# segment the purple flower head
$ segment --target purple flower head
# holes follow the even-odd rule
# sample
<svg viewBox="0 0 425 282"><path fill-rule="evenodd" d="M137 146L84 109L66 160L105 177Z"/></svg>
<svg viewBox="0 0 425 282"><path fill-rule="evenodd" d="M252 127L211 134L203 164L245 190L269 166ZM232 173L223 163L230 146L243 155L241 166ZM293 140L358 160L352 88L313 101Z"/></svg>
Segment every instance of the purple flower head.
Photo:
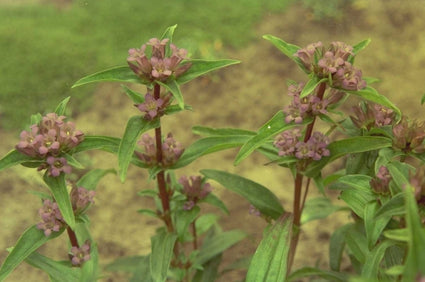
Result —
<svg viewBox="0 0 425 282"><path fill-rule="evenodd" d="M326 99L320 99L319 97L315 96L310 96L309 100L311 111L313 115L327 114L327 110L326 109L329 104L330 101Z"/></svg>
<svg viewBox="0 0 425 282"><path fill-rule="evenodd" d="M319 52L320 55L323 51L323 46L321 42L319 41L320 42L310 44L305 48L299 49L293 56L297 57L300 59L306 70L311 71L309 72L313 71L314 66L315 62L315 55L316 57Z"/></svg>
<svg viewBox="0 0 425 282"><path fill-rule="evenodd" d="M307 142L308 143L311 150L311 158L314 160L319 160L323 157L329 156L330 152L327 148L327 147L329 143L329 138L321 133L319 132L313 132L312 136L310 138Z"/></svg>
<svg viewBox="0 0 425 282"><path fill-rule="evenodd" d="M375 118L375 122L376 126L380 127L382 126L391 125L394 121L395 114L394 111L383 106L378 104L374 104L373 106L373 110Z"/></svg>
<svg viewBox="0 0 425 282"><path fill-rule="evenodd" d="M343 67L339 68L333 77L333 85L337 87L339 87L346 90L358 90L362 89L366 87L366 81L362 79L362 74L361 70L354 68L349 62L345 62Z"/></svg>
<svg viewBox="0 0 425 282"><path fill-rule="evenodd" d="M72 122L65 122L60 128L59 133L57 137L58 142L59 142L61 147L65 150L68 150L75 147L79 144L84 140L84 135L80 130L76 130L75 128L75 124Z"/></svg>
<svg viewBox="0 0 425 282"><path fill-rule="evenodd" d="M49 169L49 175L55 177L59 176L61 172L63 172L67 174L71 173L72 168L68 165L67 160L63 157L58 157L48 156L46 160L48 171ZM41 169L42 169L46 168L42 165Z"/></svg>
<svg viewBox="0 0 425 282"><path fill-rule="evenodd" d="M86 210L89 205L90 204L94 204L94 201L95 191L91 190L88 190L82 187L73 187L70 194L71 201L72 207L75 213L79 214Z"/></svg>
<svg viewBox="0 0 425 282"><path fill-rule="evenodd" d="M136 152L136 155L144 162L149 165L155 165L157 162L156 157L156 150L155 141L149 134L145 133L144 135L143 133L141 140L137 143L144 148L144 153L142 153Z"/></svg>
<svg viewBox="0 0 425 282"><path fill-rule="evenodd" d="M172 134L168 132L168 134L164 141L163 142L162 147L163 155L162 164L165 168L166 167L170 166L177 162L177 161L183 153L184 149L181 144L174 139Z"/></svg>
<svg viewBox="0 0 425 282"><path fill-rule="evenodd" d="M313 152L309 143L308 142L304 142L300 141L295 145L295 157L299 159L308 159L313 157Z"/></svg>
<svg viewBox="0 0 425 282"><path fill-rule="evenodd" d="M44 231L45 236L49 236L53 232L58 232L61 228L65 226L65 223L58 207L57 203L51 201L47 199L43 201L43 207L39 209L39 214L42 220L42 221L37 224L37 228Z"/></svg>
<svg viewBox="0 0 425 282"><path fill-rule="evenodd" d="M276 137L273 143L274 146L279 149L278 155L281 156L290 156L294 155L295 151L295 146L299 141L300 136L301 138L301 133L300 129L291 129L293 130L288 130L284 131L278 135Z"/></svg>
<svg viewBox="0 0 425 282"><path fill-rule="evenodd" d="M370 185L374 192L380 194L385 194L389 193L389 184L392 179L392 178L387 167L383 166L381 166L378 171L375 177L370 181Z"/></svg>
<svg viewBox="0 0 425 282"><path fill-rule="evenodd" d="M254 205L250 204L249 207L249 214L252 215L257 216L261 216L261 213Z"/></svg>
<svg viewBox="0 0 425 282"><path fill-rule="evenodd" d="M157 117L163 114L164 106L166 104L164 100L160 98L159 99L155 99L150 93L145 94L145 99L144 103L143 103L136 105L137 107L140 111L145 113L145 119L150 120L152 120Z"/></svg>
<svg viewBox="0 0 425 282"><path fill-rule="evenodd" d="M69 256L71 260L72 265L75 266L81 266L82 264L90 259L90 249L91 251L90 243L91 242L87 241L80 247L73 246L72 248L71 248Z"/></svg>
<svg viewBox="0 0 425 282"><path fill-rule="evenodd" d="M354 56L353 49L353 47L343 42L335 41L337 42L331 42L329 50L335 55L333 56L343 59L345 62L349 57L350 56Z"/></svg>
<svg viewBox="0 0 425 282"><path fill-rule="evenodd" d="M393 126L393 135L394 137L393 142L393 146L405 152L410 152L412 151L416 153L421 153L425 152L425 147L423 143L425 139L425 123L419 123L416 121L408 121L407 117L402 117L402 120L397 124Z"/></svg>
<svg viewBox="0 0 425 282"><path fill-rule="evenodd" d="M334 55L331 51L326 51L323 57L323 58L318 61L318 66L320 67L321 71L320 71L323 77L327 77L329 74L333 74L337 72L337 70L343 66L345 61L340 57Z"/></svg>
<svg viewBox="0 0 425 282"><path fill-rule="evenodd" d="M152 57L155 57L159 59L163 59L165 56L165 50L166 46L169 41L169 39L165 38L167 39L160 40L157 38L152 38L148 41L147 45L153 46L152 47Z"/></svg>
<svg viewBox="0 0 425 282"><path fill-rule="evenodd" d="M201 176L191 176L189 177L183 176L179 179L179 183L183 185L182 194L186 195L187 199L186 203L185 203L183 208L186 210L190 210L196 205L198 201L204 199L212 190L212 186L208 183L203 183Z"/></svg>

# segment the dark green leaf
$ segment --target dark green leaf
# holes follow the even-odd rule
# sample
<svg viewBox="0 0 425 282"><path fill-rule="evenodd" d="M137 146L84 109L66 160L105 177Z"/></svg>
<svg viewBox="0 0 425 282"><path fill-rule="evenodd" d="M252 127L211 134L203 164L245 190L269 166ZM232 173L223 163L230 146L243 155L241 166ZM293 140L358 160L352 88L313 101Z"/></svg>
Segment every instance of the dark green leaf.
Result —
<svg viewBox="0 0 425 282"><path fill-rule="evenodd" d="M117 174L115 173L117 172L113 169L95 169L90 171L81 177L77 183L78 188L79 187L83 187L89 190L95 190L96 187L98 183L103 177L109 173Z"/></svg>
<svg viewBox="0 0 425 282"><path fill-rule="evenodd" d="M192 282L215 282L218 277L218 269L222 260L222 254L219 254L207 262L202 266L204 268L201 270L197 270L197 271L192 280Z"/></svg>
<svg viewBox="0 0 425 282"><path fill-rule="evenodd" d="M369 251L367 245L367 240L365 236L360 232L357 229L353 224L345 234L345 241L347 245L351 252L354 256L360 263L364 265L366 258L366 254L370 252Z"/></svg>
<svg viewBox="0 0 425 282"><path fill-rule="evenodd" d="M150 209L139 209L137 212L143 215L147 215L155 218L159 218L158 214L154 211Z"/></svg>
<svg viewBox="0 0 425 282"><path fill-rule="evenodd" d="M223 201L221 201L218 197L211 193L210 193L201 201L210 204L217 207L221 210L226 214L229 214L229 212Z"/></svg>
<svg viewBox="0 0 425 282"><path fill-rule="evenodd" d="M326 164L332 161L348 154L358 153L375 150L383 148L392 146L392 141L388 138L376 136L358 136L336 141L328 145L328 148L330 152L330 156L322 158L320 161L314 162L310 165L308 167L305 173L306 175L311 177L315 177Z"/></svg>
<svg viewBox="0 0 425 282"><path fill-rule="evenodd" d="M121 139L115 137L101 136L85 136L84 140L74 149L74 153L77 153L89 150L101 150L113 153L117 153L118 152L118 148L121 141Z"/></svg>
<svg viewBox="0 0 425 282"><path fill-rule="evenodd" d="M186 235L187 234L189 225L194 221L199 214L200 210L199 206L195 206L190 210L182 210L176 211L175 216L175 220L176 230L178 237L179 242L180 241L184 241L183 240Z"/></svg>
<svg viewBox="0 0 425 282"><path fill-rule="evenodd" d="M212 71L217 70L224 67L240 63L240 61L227 59L223 59L219 60L190 60L187 62L191 64L191 66L188 70L176 79L176 82L181 85L190 81L202 75Z"/></svg>
<svg viewBox="0 0 425 282"><path fill-rule="evenodd" d="M309 200L305 203L304 210L303 208L301 219L301 223L304 224L307 222L319 219L322 219L337 211L346 209L347 208L333 205L329 198L322 197L318 197Z"/></svg>
<svg viewBox="0 0 425 282"><path fill-rule="evenodd" d="M319 277L323 279L325 279L325 281L339 281L343 282L348 281L348 276L344 273L339 273L341 272L322 270L317 268L309 267L304 267L295 271L288 277L288 281L303 281L305 280L300 280L300 278L307 277L313 277L311 276Z"/></svg>
<svg viewBox="0 0 425 282"><path fill-rule="evenodd" d="M18 240L16 244L6 258L3 263L0 270L0 281L3 281L18 265L41 246L50 240L59 236L64 230L63 228L58 232L54 232L49 236L45 236L44 231L40 230L34 225L26 230L21 236Z"/></svg>
<svg viewBox="0 0 425 282"><path fill-rule="evenodd" d="M174 97L178 104L181 109L184 109L184 101L183 96L180 89L179 84L174 80L170 80L166 83L159 82L156 82L171 92L172 96Z"/></svg>
<svg viewBox="0 0 425 282"><path fill-rule="evenodd" d="M263 38L269 41L276 47L284 54L289 58L295 62L304 72L308 73L304 66L299 58L294 56L295 53L301 48L295 45L291 44L288 43L279 38L272 35L264 35Z"/></svg>
<svg viewBox="0 0 425 282"><path fill-rule="evenodd" d="M304 120L302 124L297 124L293 123L287 124L284 119L284 115L282 111L277 112L270 120L259 129L257 134L249 139L242 147L238 153L233 164L237 165L244 159L250 155L253 151L262 145L267 141L273 136L285 130L287 130L293 127L298 126L309 123L311 119Z"/></svg>
<svg viewBox="0 0 425 282"><path fill-rule="evenodd" d="M288 253L289 253L292 230L292 216L288 213L281 216L270 229L266 232L251 261L246 278L246 282L267 281L286 281L288 262Z"/></svg>
<svg viewBox="0 0 425 282"><path fill-rule="evenodd" d="M150 121L144 119L140 116L134 116L129 119L126 127L123 138L121 140L118 151L118 157L119 173L121 181L124 182L126 177L128 167L131 161L135 149L136 143L141 134L146 131L155 128L159 126L159 120L157 119Z"/></svg>
<svg viewBox="0 0 425 282"><path fill-rule="evenodd" d="M330 239L329 244L329 263L331 270L336 271L340 271L340 267L344 250L345 246L345 235L348 229L350 229L352 224L347 224L340 227L336 230L333 233Z"/></svg>
<svg viewBox="0 0 425 282"><path fill-rule="evenodd" d="M207 137L196 141L186 149L182 155L177 162L170 168L175 169L180 168L185 166L202 156L219 151L240 146L249 139L249 136L214 136L212 137Z"/></svg>
<svg viewBox="0 0 425 282"><path fill-rule="evenodd" d="M65 115L66 107L70 99L70 96L69 96L59 103L60 104L56 107L55 112L58 116L60 116Z"/></svg>
<svg viewBox="0 0 425 282"><path fill-rule="evenodd" d="M231 230L233 231L224 232L214 236L207 240L205 240L195 261L194 260L194 264L198 264L202 265L217 255L223 252L246 237L246 235L244 232L237 230Z"/></svg>
<svg viewBox="0 0 425 282"><path fill-rule="evenodd" d="M302 98L312 93L320 83L325 82L329 79L325 78L323 78L321 79L312 73L313 74L309 75L310 79L309 80L304 87L301 93L300 94L300 98Z"/></svg>
<svg viewBox="0 0 425 282"><path fill-rule="evenodd" d="M111 263L110 263L105 266L105 270L113 272L121 271L126 272L132 273L136 272L138 267L142 261L149 257L147 256L134 256L130 257L120 257L115 260Z"/></svg>
<svg viewBox="0 0 425 282"><path fill-rule="evenodd" d="M0 171L7 168L12 167L12 166L24 163L33 163L37 165L37 166L40 164L41 160L25 155L14 149L15 150L12 150L7 154L0 160Z"/></svg>
<svg viewBox="0 0 425 282"><path fill-rule="evenodd" d="M151 275L154 281L159 282L165 281L167 277L168 269L169 269L173 253L175 242L178 236L164 231L151 237L151 241L152 251L150 258L150 269Z"/></svg>
<svg viewBox="0 0 425 282"><path fill-rule="evenodd" d="M44 182L46 183L50 190L58 206L63 218L68 225L73 229L75 228L75 219L70 199L67 189L65 179L64 173L62 173L57 177L49 176L47 172L46 172L43 177Z"/></svg>
<svg viewBox="0 0 425 282"><path fill-rule="evenodd" d="M231 128L213 128L201 126L196 126L192 127L192 132L199 135L208 136L251 136L256 135L256 132L241 129Z"/></svg>
<svg viewBox="0 0 425 282"><path fill-rule="evenodd" d="M171 115L182 111L183 110L188 110L190 111L194 109L190 106L186 104L184 105L184 109L180 108L180 106L175 104L167 107L166 108L164 111L164 114L167 115Z"/></svg>
<svg viewBox="0 0 425 282"><path fill-rule="evenodd" d="M46 272L52 280L56 281L71 282L80 281L81 273L81 268L72 267L69 262L61 262L55 261L38 253L39 252L34 252L26 258L25 261L32 266L40 269Z"/></svg>
<svg viewBox="0 0 425 282"><path fill-rule="evenodd" d="M136 104L140 104L144 102L145 100L144 95L131 89L124 85L121 85L121 86L124 90L127 96Z"/></svg>
<svg viewBox="0 0 425 282"><path fill-rule="evenodd" d="M375 214L374 219L374 220L378 220L381 217L389 217L394 216L401 215L405 213L404 201L405 195L404 197L404 193L399 193L383 204Z"/></svg>
<svg viewBox="0 0 425 282"><path fill-rule="evenodd" d="M197 234L200 235L204 233L214 225L217 221L219 217L218 215L209 213L210 214L205 214L200 216L195 222L195 226L197 231Z"/></svg>
<svg viewBox="0 0 425 282"><path fill-rule="evenodd" d="M67 161L68 164L77 169L84 169L84 166L76 159L71 155L69 154L65 154L63 155Z"/></svg>
<svg viewBox="0 0 425 282"><path fill-rule="evenodd" d="M378 279L378 275L380 268L380 264L383 258L384 258L385 252L387 248L392 246L395 245L395 242L387 240L386 240L382 242L375 246L371 252L367 254L365 263L361 274L363 278L374 279Z"/></svg>
<svg viewBox="0 0 425 282"><path fill-rule="evenodd" d="M255 182L237 175L222 171L214 170L201 170L201 173L208 178L215 180L226 188L242 196L246 199L257 209L263 214L272 218L275 219L279 218L284 212L279 200L272 192L265 187Z"/></svg>
<svg viewBox="0 0 425 282"><path fill-rule="evenodd" d="M422 106L425 102L425 92L422 96L421 100L421 104Z"/></svg>
<svg viewBox="0 0 425 282"><path fill-rule="evenodd" d="M74 88L86 84L95 82L108 81L126 82L139 83L144 83L127 65L123 66L115 67L89 75L80 79L76 82L74 84L71 88Z"/></svg>
<svg viewBox="0 0 425 282"><path fill-rule="evenodd" d="M379 207L377 202L371 202L366 205L364 211L364 216L363 216L365 228L366 235L368 242L368 247L371 251L374 245L375 246L382 232L385 228L390 220L392 215L382 216L377 219L375 215Z"/></svg>

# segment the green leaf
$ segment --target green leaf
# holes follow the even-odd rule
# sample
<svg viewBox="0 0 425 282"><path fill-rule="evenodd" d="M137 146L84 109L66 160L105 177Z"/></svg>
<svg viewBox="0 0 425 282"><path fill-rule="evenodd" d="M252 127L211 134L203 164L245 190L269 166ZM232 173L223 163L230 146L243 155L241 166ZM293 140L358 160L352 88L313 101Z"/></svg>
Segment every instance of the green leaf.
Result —
<svg viewBox="0 0 425 282"><path fill-rule="evenodd" d="M371 40L369 37L368 39L366 39L360 42L353 46L353 52L355 55L359 53L360 51L364 49L370 44Z"/></svg>
<svg viewBox="0 0 425 282"><path fill-rule="evenodd" d="M192 127L192 132L198 135L211 136L251 136L256 135L256 132L241 129L231 128L213 128L201 126L196 126Z"/></svg>
<svg viewBox="0 0 425 282"><path fill-rule="evenodd" d="M215 282L218 277L218 271L220 264L222 260L222 254L219 254L208 261L202 266L203 270L197 270L192 280L190 281L195 282Z"/></svg>
<svg viewBox="0 0 425 282"><path fill-rule="evenodd" d="M85 136L83 141L74 149L74 153L77 153L89 150L101 150L113 153L117 153L118 152L118 148L121 141L121 139L115 137L101 136Z"/></svg>
<svg viewBox="0 0 425 282"><path fill-rule="evenodd" d="M121 271L126 272L132 273L136 272L138 267L142 261L149 257L150 256L132 256L130 257L120 257L105 266L105 270L113 272Z"/></svg>
<svg viewBox="0 0 425 282"><path fill-rule="evenodd" d="M77 183L78 188L79 187L83 187L89 190L95 190L96 187L98 183L103 177L109 173L111 173L115 174L117 172L113 169L93 169L82 176Z"/></svg>
<svg viewBox="0 0 425 282"><path fill-rule="evenodd" d="M364 264L366 260L366 254L369 253L367 245L367 241L366 237L362 233L358 231L355 225L351 225L349 229L345 234L345 241L347 245L351 252L358 261L362 264Z"/></svg>
<svg viewBox="0 0 425 282"><path fill-rule="evenodd" d="M277 112L272 118L259 129L257 134L249 139L242 147L238 153L233 164L237 165L244 159L250 155L253 151L262 145L267 141L273 136L285 130L287 130L293 127L298 126L309 123L311 119L304 120L302 124L297 124L293 123L287 124L284 120L284 113L281 111Z"/></svg>
<svg viewBox="0 0 425 282"><path fill-rule="evenodd" d="M321 79L312 73L313 74L309 75L310 79L309 80L306 84L302 90L302 91L300 94L300 98L302 98L312 93L320 83L324 82L328 80L327 78L323 78Z"/></svg>
<svg viewBox="0 0 425 282"><path fill-rule="evenodd" d="M40 269L47 273L52 281L58 281L69 282L80 281L81 273L81 268L72 267L69 262L61 262L55 261L38 253L39 252L34 252L26 258L25 261L32 266Z"/></svg>
<svg viewBox="0 0 425 282"><path fill-rule="evenodd" d="M422 96L421 100L421 104L422 106L425 102L425 92Z"/></svg>
<svg viewBox="0 0 425 282"><path fill-rule="evenodd" d="M176 230L178 237L179 242L180 241L184 241L183 240L186 235L187 234L189 225L194 221L199 214L200 210L200 209L197 205L190 210L180 210L175 213Z"/></svg>
<svg viewBox="0 0 425 282"><path fill-rule="evenodd" d="M297 270L291 273L292 274L288 277L288 281L305 281L299 278L315 276L322 278L325 281L339 281L343 282L348 281L348 276L344 273L342 273L334 271L327 271L312 267L304 267L302 268ZM317 280L313 280L311 281L315 281Z"/></svg>
<svg viewBox="0 0 425 282"><path fill-rule="evenodd" d="M388 108L392 109L396 112L398 116L401 116L401 111L386 97L378 93L377 90L369 86L366 86L366 87L360 90L352 91L353 90L348 90L340 89L343 91L350 94L358 96L362 98L370 101L384 106Z"/></svg>
<svg viewBox="0 0 425 282"><path fill-rule="evenodd" d="M68 164L75 168L80 169L84 169L84 166L76 159L71 155L66 153L63 155L67 161Z"/></svg>
<svg viewBox="0 0 425 282"><path fill-rule="evenodd" d="M318 197L309 200L306 202L301 216L301 223L304 224L307 222L319 219L325 218L334 212L346 209L347 208L333 205L329 198L322 197Z"/></svg>
<svg viewBox="0 0 425 282"><path fill-rule="evenodd" d="M220 60L190 60L187 62L191 64L191 66L188 70L176 79L176 82L181 85L209 72L232 65L240 63L240 61L227 59L222 59Z"/></svg>
<svg viewBox="0 0 425 282"><path fill-rule="evenodd" d="M246 199L257 209L264 215L269 216L274 219L278 218L285 212L279 200L272 192L265 187L255 182L237 175L222 171L214 170L200 170L201 173L208 178L216 181L222 185L226 188L242 196Z"/></svg>
<svg viewBox="0 0 425 282"><path fill-rule="evenodd" d="M210 193L200 202L204 202L212 205L217 207L226 214L227 214L228 216L229 212L223 201L219 200L221 199L219 198L212 193Z"/></svg>
<svg viewBox="0 0 425 282"><path fill-rule="evenodd" d="M178 104L181 109L184 109L184 101L183 96L180 89L179 84L174 80L169 80L167 83L163 83L159 81L156 82L165 88L169 91L170 91L173 96L176 100Z"/></svg>
<svg viewBox="0 0 425 282"><path fill-rule="evenodd" d="M152 251L150 258L150 270L152 278L156 282L161 282L166 280L168 271L171 261L173 254L174 245L178 235L172 234L164 231L151 237L151 241Z"/></svg>
<svg viewBox="0 0 425 282"><path fill-rule="evenodd" d="M140 116L134 116L129 119L123 137L119 146L118 153L118 157L119 173L121 181L124 182L126 177L128 167L131 161L135 149L136 143L141 134L146 131L155 128L159 126L159 118L152 121L145 120Z"/></svg>
<svg viewBox="0 0 425 282"><path fill-rule="evenodd" d="M252 259L247 273L246 282L267 281L286 281L288 262L288 253L289 253L292 229L292 216L288 213L281 216L269 230L265 232L265 234Z"/></svg>
<svg viewBox="0 0 425 282"><path fill-rule="evenodd" d="M150 209L140 209L138 210L137 211L137 212L143 215L145 215L150 216L155 218L159 218L158 214L154 211Z"/></svg>
<svg viewBox="0 0 425 282"><path fill-rule="evenodd" d="M289 58L295 62L304 72L308 73L304 66L299 58L294 56L295 53L301 48L295 45L291 44L288 43L279 38L272 35L265 35L262 37L270 42Z"/></svg>
<svg viewBox="0 0 425 282"><path fill-rule="evenodd" d="M237 230L231 230L233 231L224 232L214 236L210 240L205 240L193 264L198 264L202 265L217 255L223 252L246 237L246 235L244 232Z"/></svg>
<svg viewBox="0 0 425 282"><path fill-rule="evenodd" d="M58 232L54 232L49 236L45 236L44 231L40 230L34 225L26 230L21 236L18 240L16 244L6 258L3 263L0 270L0 281L3 281L19 264L46 242L59 236L64 230L63 228Z"/></svg>
<svg viewBox="0 0 425 282"><path fill-rule="evenodd" d="M378 279L378 273L380 269L380 264L383 258L384 258L385 252L388 248L396 244L395 243L395 242L387 240L385 240L374 247L372 251L366 255L366 261L363 267L361 275L364 278Z"/></svg>
<svg viewBox="0 0 425 282"><path fill-rule="evenodd" d="M378 203L374 201L366 204L364 211L364 216L363 216L365 228L366 235L368 242L368 246L369 250L372 250L382 233L385 228L390 220L392 215L382 216L377 219L375 215L379 208Z"/></svg>
<svg viewBox="0 0 425 282"><path fill-rule="evenodd" d="M42 119L43 116L39 113L31 115L30 119L30 123L31 125L38 124L39 124Z"/></svg>
<svg viewBox="0 0 425 282"><path fill-rule="evenodd" d="M24 163L30 163L39 164L42 160L38 159L25 155L14 149L15 150L12 150L7 154L0 160L0 171L13 166L16 165Z"/></svg>
<svg viewBox="0 0 425 282"><path fill-rule="evenodd" d="M127 82L136 83L144 83L127 65L125 66L121 66L115 67L98 72L87 76L80 79L73 84L71 88L73 88L90 83L96 82L107 81Z"/></svg>
<svg viewBox="0 0 425 282"><path fill-rule="evenodd" d="M70 199L65 180L64 174L62 173L57 177L53 177L49 176L47 172L46 172L43 177L44 182L46 183L50 190L58 206L63 218L68 225L73 229L75 228L75 219Z"/></svg>
<svg viewBox="0 0 425 282"><path fill-rule="evenodd" d="M68 97L61 101L57 107L56 106L55 113L59 116L65 115L66 107L70 99L70 96L68 96Z"/></svg>
<svg viewBox="0 0 425 282"><path fill-rule="evenodd" d="M215 152L240 146L249 139L249 136L214 136L200 139L191 144L188 148L186 148L179 160L170 168L175 169L183 167L189 164L200 157Z"/></svg>
<svg viewBox="0 0 425 282"><path fill-rule="evenodd" d="M340 227L336 230L333 233L330 239L329 244L329 263L331 270L339 272L343 254L345 246L345 236L347 231L351 228L352 224L347 224Z"/></svg>
<svg viewBox="0 0 425 282"><path fill-rule="evenodd" d="M405 261L405 267L403 277L406 281L414 281L419 273L420 274L425 275L425 252L422 250L425 250L425 231L422 226L417 204L413 194L414 188L408 184L405 189L406 190L405 197L406 202L405 205L406 211L406 215L405 219L409 236L407 257Z"/></svg>
<svg viewBox="0 0 425 282"><path fill-rule="evenodd" d="M216 223L219 218L219 216L215 214L210 213L208 214L204 214L199 217L195 222L195 226L197 231L197 234L200 235L204 233L209 229Z"/></svg>
<svg viewBox="0 0 425 282"><path fill-rule="evenodd" d="M329 144L328 148L330 152L330 157L324 157L320 160L309 165L306 170L305 174L310 177L315 177L321 170L324 166L332 161L348 154L360 153L363 152L377 150L382 148L391 147L392 143L391 139L385 137L375 136L359 136L355 137L347 138L346 139L335 141Z"/></svg>
<svg viewBox="0 0 425 282"><path fill-rule="evenodd" d="M404 199L405 198L404 193L399 193L393 197L379 208L379 210L375 213L374 220L377 220L382 217L389 217L401 215L405 214Z"/></svg>
<svg viewBox="0 0 425 282"><path fill-rule="evenodd" d="M405 228L401 229L397 229L387 230L383 232L383 235L387 238L395 241L408 242L409 238L409 230Z"/></svg>
<svg viewBox="0 0 425 282"><path fill-rule="evenodd" d="M393 181L396 185L398 188L398 192L404 190L404 187L410 183L409 178L409 172L410 168L408 164L398 162L388 163L387 167L389 171Z"/></svg>
<svg viewBox="0 0 425 282"><path fill-rule="evenodd" d="M136 104L140 104L144 102L145 100L144 95L131 89L124 85L121 85L121 86L124 90L127 96Z"/></svg>
<svg viewBox="0 0 425 282"><path fill-rule="evenodd" d="M172 41L174 32L177 27L177 24L175 24L175 25L167 27L162 36L161 35L161 40L167 38L168 38L171 44Z"/></svg>

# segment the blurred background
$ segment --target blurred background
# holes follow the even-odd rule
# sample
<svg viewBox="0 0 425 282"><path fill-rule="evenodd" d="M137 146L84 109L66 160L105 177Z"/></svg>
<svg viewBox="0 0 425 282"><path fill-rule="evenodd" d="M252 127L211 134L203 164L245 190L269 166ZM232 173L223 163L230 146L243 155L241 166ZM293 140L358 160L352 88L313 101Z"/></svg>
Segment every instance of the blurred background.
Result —
<svg viewBox="0 0 425 282"><path fill-rule="evenodd" d="M73 1L69 0L0 0L0 155L5 155L19 140L19 133L28 125L30 114L51 112L64 97L72 96L67 114L76 123L77 128L88 134L121 136L128 117L139 114L118 83L105 83L70 89L73 83L81 77L107 68L126 64L127 50L141 45L152 37L159 37L167 26L179 24L173 39L178 47L188 49L191 57L207 59L228 58L242 60L241 64L224 69L185 85L182 89L186 101L195 111L164 118L164 132L172 131L177 140L188 147L196 138L189 129L193 126L234 127L255 130L290 101L286 94L286 79L305 80L304 74L287 58L261 37L265 34L272 34L298 46L303 46L320 40L326 45L333 40L353 44L370 37L373 41L356 59L356 66L363 70L363 75L380 79L374 86L380 93L389 97L404 112L412 118L423 119L423 109L420 103L424 90L425 65L424 0L329 0L325 1L305 0L216 0L212 1L192 0L128 0L124 1L102 0ZM149 253L150 243L149 238L161 223L135 213L140 208L153 207L151 202L137 196L137 191L153 187L153 183L148 181L146 172L131 168L126 183L122 185L115 175L107 176L98 186L96 203L90 211L93 235L99 246L101 263L107 263L118 257ZM27 190L46 191L38 173L30 169L21 169L16 167L0 172L0 204L3 212L0 218L0 263L7 256L6 248L14 245L18 237L24 230L38 221L37 211L40 206L40 200ZM285 207L290 208L292 191L288 172L276 167L263 165L266 160L255 154L236 168L232 164L236 151L230 151L203 158L178 172L178 176L197 174L198 168L223 169L243 175L268 187L280 197ZM246 231L250 237L226 253L224 259L227 264L253 252L259 241L265 222L248 214L248 203L213 183L215 193L222 197L231 210L230 216L220 214L224 230L236 228ZM303 231L294 269L303 265L327 266L327 241L333 229L350 220L348 214L337 214L325 220L308 223ZM116 168L116 158L106 153L93 152L81 157L87 167ZM23 263L6 281L45 281L47 277ZM59 260L67 258L66 235L42 247L40 251ZM221 281L237 281L242 279L244 271L237 271L224 275ZM101 281L125 281L125 274L116 274ZM338 205L337 195L330 196ZM312 191L310 198L318 195L317 191ZM219 212L207 206L207 211Z"/></svg>

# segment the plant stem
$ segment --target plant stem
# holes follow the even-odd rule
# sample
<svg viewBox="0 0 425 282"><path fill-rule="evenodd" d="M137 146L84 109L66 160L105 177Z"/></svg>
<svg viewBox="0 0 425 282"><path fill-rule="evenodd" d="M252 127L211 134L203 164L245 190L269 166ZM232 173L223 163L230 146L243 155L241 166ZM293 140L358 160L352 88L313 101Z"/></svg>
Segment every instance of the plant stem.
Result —
<svg viewBox="0 0 425 282"><path fill-rule="evenodd" d="M294 191L293 214L293 222L294 232L291 239L288 261L288 275L290 272L293 264L297 246L299 240L300 230L301 223L300 222L305 200L306 199L310 182L309 178L306 185L305 193L303 198L301 197L303 188L303 175L300 173L298 167L297 170L294 182ZM312 134L316 118L314 115L312 122L308 124L304 138L304 142L307 142L310 138ZM326 83L320 83L317 89L316 96L322 100L326 89Z"/></svg>
<svg viewBox="0 0 425 282"><path fill-rule="evenodd" d="M68 226L67 229L68 236L71 244L73 247L77 247L78 248L79 246L76 236L75 232Z"/></svg>
<svg viewBox="0 0 425 282"><path fill-rule="evenodd" d="M193 249L196 250L198 249L197 240L197 236L196 227L195 225L196 219L191 223L192 227L192 233L194 238L193 241Z"/></svg>
<svg viewBox="0 0 425 282"><path fill-rule="evenodd" d="M161 170L157 175L157 181L159 192L159 196L161 200L163 211L163 220L167 227L168 232L172 233L174 231L174 227L171 219L170 210L170 204L169 195L167 191L165 177L165 171ZM156 150L157 156L156 156L158 165L161 165L163 157L162 146L162 141L161 124L155 130ZM154 98L159 100L160 96L160 85L155 83L154 88Z"/></svg>

